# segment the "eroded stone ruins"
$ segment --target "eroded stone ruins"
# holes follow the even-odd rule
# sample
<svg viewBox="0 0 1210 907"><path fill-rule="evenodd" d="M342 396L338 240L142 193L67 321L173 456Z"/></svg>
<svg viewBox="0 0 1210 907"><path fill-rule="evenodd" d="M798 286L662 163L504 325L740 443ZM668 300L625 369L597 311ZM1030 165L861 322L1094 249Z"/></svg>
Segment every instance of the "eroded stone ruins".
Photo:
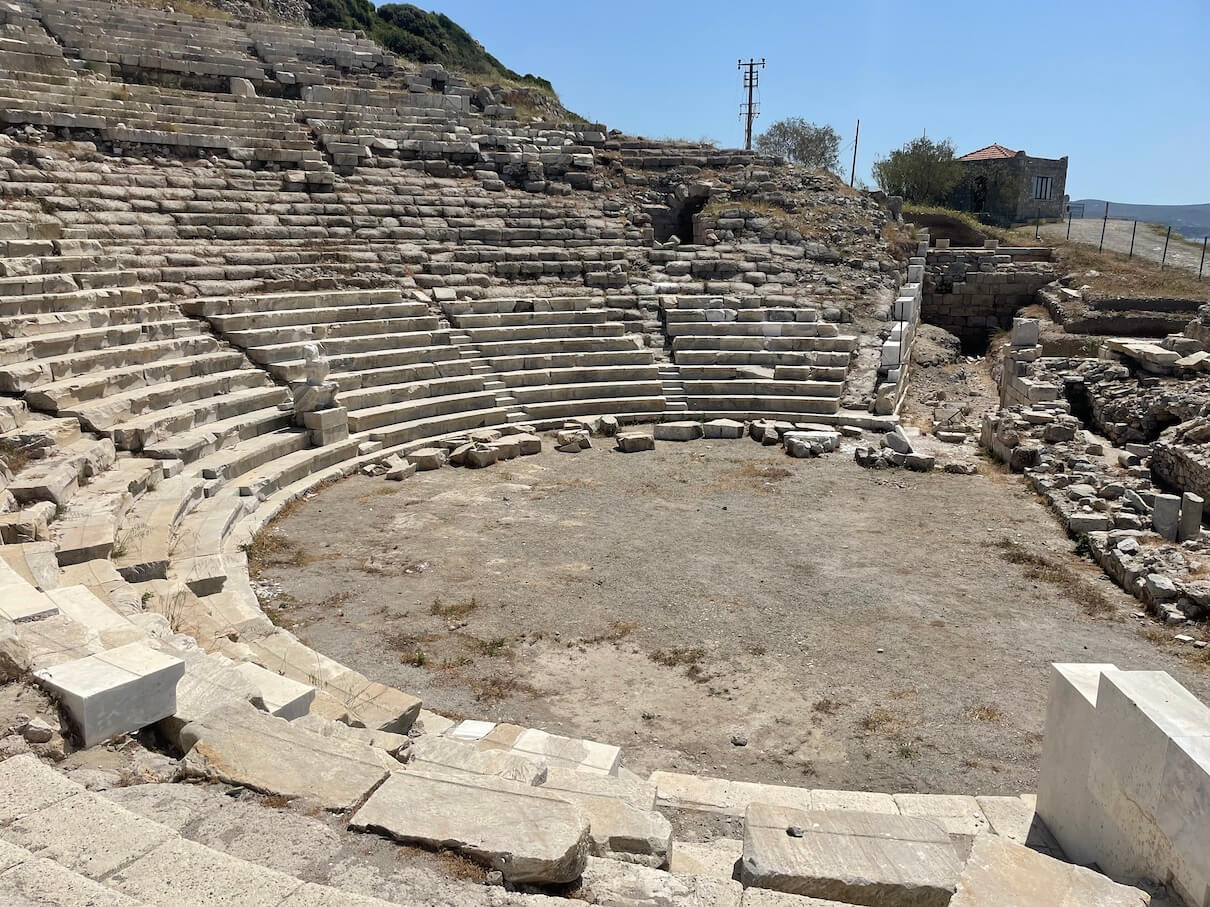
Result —
<svg viewBox="0 0 1210 907"><path fill-rule="evenodd" d="M275 515L319 486L358 472L401 482L419 470L484 466L554 447L571 455L607 437L627 454L700 438L779 447L796 459L844 453L866 467L971 473L978 444L1032 484L1112 579L1141 602L1137 620L1162 621L1190 647L1206 645L1210 598L1202 504L1210 491L1210 310L1171 300L1099 302L1057 271L1046 249L952 248L900 219L898 201L755 154L631 137L595 124L532 120L439 66L406 64L357 34L184 15L92 0L4 0L0 15L0 499L0 899L6 904L550 905L567 897L602 905L996 905L1210 905L1210 710L1165 673L1086 663L1054 665L1037 797L845 791L774 785L664 771L635 775L617 745L493 721L455 720L310 648L267 618L249 581L246 549ZM939 325L973 348L1005 329L998 408L975 414L953 410L926 434L898 420L921 323ZM399 843L452 852L488 869L488 884L422 867L390 891L369 885L367 863L317 881L302 862L202 844L196 828L208 796L274 841L296 835L308 863L332 862L341 846L395 861ZM124 759L120 783L98 769L57 770L66 754L91 747ZM732 820L731 832L683 842L674 830L685 814ZM276 813L223 795L241 788L315 811ZM1051 317L1017 317L1035 303Z"/></svg>

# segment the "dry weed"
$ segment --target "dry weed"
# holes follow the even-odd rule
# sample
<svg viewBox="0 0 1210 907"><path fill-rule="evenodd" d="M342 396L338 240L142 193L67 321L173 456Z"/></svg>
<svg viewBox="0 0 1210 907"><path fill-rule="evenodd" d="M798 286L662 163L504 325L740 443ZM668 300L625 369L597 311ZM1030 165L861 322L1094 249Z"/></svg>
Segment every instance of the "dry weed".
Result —
<svg viewBox="0 0 1210 907"><path fill-rule="evenodd" d="M1084 582L1074 570L1059 561L1045 555L1030 551L1011 539L1001 539L996 544L1002 558L1009 563L1023 567L1026 578L1044 582L1056 587L1078 604L1087 615L1094 617L1108 616L1114 612L1114 607L1105 594Z"/></svg>

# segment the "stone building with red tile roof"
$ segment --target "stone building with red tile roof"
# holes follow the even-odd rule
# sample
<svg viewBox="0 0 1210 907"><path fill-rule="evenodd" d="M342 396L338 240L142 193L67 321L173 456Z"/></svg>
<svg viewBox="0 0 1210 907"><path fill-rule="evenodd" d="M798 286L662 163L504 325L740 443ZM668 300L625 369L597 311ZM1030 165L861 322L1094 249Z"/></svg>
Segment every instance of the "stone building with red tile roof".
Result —
<svg viewBox="0 0 1210 907"><path fill-rule="evenodd" d="M960 209L1003 223L1024 223L1039 217L1046 219L1062 218L1065 213L1065 188L1068 158L1051 159L1028 156L1024 150L1014 150L1000 144L992 144L956 158L968 170L954 192L953 204Z"/></svg>

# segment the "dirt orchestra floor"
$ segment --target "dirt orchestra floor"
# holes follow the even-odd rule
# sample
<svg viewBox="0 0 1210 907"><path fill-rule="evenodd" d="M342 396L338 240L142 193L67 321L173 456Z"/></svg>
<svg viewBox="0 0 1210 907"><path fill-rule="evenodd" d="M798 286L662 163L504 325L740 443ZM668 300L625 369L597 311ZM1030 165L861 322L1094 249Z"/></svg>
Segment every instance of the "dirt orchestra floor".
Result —
<svg viewBox="0 0 1210 907"><path fill-rule="evenodd" d="M1171 634L1155 623L1130 617L1138 606L1084 559L1020 479L988 469L975 476L862 470L847 449L816 460L795 460L749 440L661 444L655 452L623 455L603 440L576 456L553 451L476 471L447 468L398 483L358 476L326 488L284 517L255 548L254 569L270 614L310 645L372 677L420 696L435 712L512 722L619 744L627 767L639 772L664 769L815 787L990 794L1025 792L1036 787L1051 662L1083 661L1168 671L1204 700L1210 700L1210 659L1164 642Z"/></svg>

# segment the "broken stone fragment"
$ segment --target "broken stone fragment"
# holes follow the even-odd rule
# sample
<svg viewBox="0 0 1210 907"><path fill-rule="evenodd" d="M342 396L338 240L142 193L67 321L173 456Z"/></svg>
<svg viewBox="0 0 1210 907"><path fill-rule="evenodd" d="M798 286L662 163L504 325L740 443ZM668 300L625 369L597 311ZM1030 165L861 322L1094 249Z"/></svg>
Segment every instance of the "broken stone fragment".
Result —
<svg viewBox="0 0 1210 907"><path fill-rule="evenodd" d="M689 441L702 438L704 434L703 424L693 421L675 421L655 424L653 432L655 440L672 441Z"/></svg>
<svg viewBox="0 0 1210 907"><path fill-rule="evenodd" d="M654 437L641 432L625 432L617 435L616 440L617 449L624 453L629 453L654 450Z"/></svg>
<svg viewBox="0 0 1210 907"><path fill-rule="evenodd" d="M448 455L446 451L438 448L423 448L407 454L408 461L416 465L417 469L422 471L438 469L447 463Z"/></svg>

